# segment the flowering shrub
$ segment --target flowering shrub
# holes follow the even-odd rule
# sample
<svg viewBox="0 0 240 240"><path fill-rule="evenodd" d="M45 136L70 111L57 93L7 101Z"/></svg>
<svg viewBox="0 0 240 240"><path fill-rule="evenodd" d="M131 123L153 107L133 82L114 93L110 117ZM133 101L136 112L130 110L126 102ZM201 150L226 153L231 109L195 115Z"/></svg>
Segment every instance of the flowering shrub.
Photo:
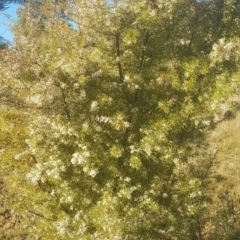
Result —
<svg viewBox="0 0 240 240"><path fill-rule="evenodd" d="M108 2L101 0L88 1L82 0L74 3L61 1L57 4L53 1L42 2L38 5L28 2L19 12L19 19L15 26L16 37L15 42L16 52L9 50L9 55L15 64L17 75L13 76L14 81L20 81L28 91L22 98L29 109L25 111L29 121L26 141L27 147L15 154L15 160L25 162L31 160L25 171L24 201L17 208L24 208L27 200L28 206L23 216L33 222L35 227L31 227L29 231L37 240L39 236L45 239L184 239L203 239L205 226L211 222L206 220L207 211L210 201L208 196L206 179L211 175L212 163L215 159L205 148L204 142L207 131L211 129L231 111L231 106L223 105L228 97L239 89L238 71L240 44L237 38L225 39L214 27L213 16L205 8L214 9L214 3L176 0L168 1L141 1L134 3L128 0ZM186 5L190 9L188 15L184 16ZM74 27L69 23L74 21ZM9 73L3 66L5 72Z"/></svg>

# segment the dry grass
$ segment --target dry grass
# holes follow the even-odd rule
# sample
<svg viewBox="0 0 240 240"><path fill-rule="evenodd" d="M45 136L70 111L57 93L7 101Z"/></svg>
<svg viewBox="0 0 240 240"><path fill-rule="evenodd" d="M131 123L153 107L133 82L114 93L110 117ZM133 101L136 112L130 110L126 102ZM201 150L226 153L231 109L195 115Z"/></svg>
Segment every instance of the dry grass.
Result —
<svg viewBox="0 0 240 240"><path fill-rule="evenodd" d="M218 174L222 175L228 179L226 183L230 184L230 186L234 188L234 192L240 195L240 114L235 119L228 121L220 123L211 136L211 146L218 151L217 157L217 161L218 165L217 170Z"/></svg>

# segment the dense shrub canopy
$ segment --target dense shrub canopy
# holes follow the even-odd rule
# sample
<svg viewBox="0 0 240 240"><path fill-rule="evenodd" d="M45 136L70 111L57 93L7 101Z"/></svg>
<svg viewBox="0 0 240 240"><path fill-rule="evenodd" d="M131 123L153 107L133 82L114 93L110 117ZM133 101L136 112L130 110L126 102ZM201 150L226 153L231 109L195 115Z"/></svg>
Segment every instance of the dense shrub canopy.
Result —
<svg viewBox="0 0 240 240"><path fill-rule="evenodd" d="M1 70L4 80L3 85L9 89L23 102L22 107L28 122L26 142L22 151L15 155L15 161L25 167L16 169L23 188L18 196L21 201L16 207L28 223L32 221L34 227L29 227L29 233L37 239L108 239L213 239L215 232L213 225L214 213L208 190L208 181L216 154L215 149L206 148L206 133L215 127L218 122L233 116L236 111L236 105L227 105L225 100L238 91L239 85L239 71L240 41L238 36L239 22L239 1L210 1L180 0L132 1L128 0L108 2L103 0L77 1L27 1L19 11L19 19L14 28L15 36L15 48L3 50ZM235 234L234 224L228 233Z"/></svg>

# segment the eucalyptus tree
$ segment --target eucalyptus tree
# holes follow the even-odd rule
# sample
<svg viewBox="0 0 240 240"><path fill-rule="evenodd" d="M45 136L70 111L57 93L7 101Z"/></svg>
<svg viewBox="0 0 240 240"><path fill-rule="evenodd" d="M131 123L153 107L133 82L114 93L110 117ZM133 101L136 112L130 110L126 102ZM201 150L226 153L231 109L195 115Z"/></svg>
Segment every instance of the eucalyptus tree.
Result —
<svg viewBox="0 0 240 240"><path fill-rule="evenodd" d="M225 37L225 32L214 23L214 1L177 0L165 1L139 1L135 2L128 0L108 2L103 0L79 1L42 1L37 17L31 14L32 4L27 2L19 13L19 21L15 27L15 79L26 88L25 100L29 107L28 115L31 120L29 127L29 137L26 141L28 148L15 157L20 161L29 163L18 176L26 176L25 186L21 194L22 204L18 205L35 225L30 229L36 238L51 239L55 236L59 239L204 239L205 224L210 223L205 219L209 202L203 185L213 156L198 156L199 148L204 140L205 132L215 126L217 121L223 120L232 109L224 101L239 88L239 74L238 70L240 46L239 39L234 35ZM72 28L65 19L70 19L75 24ZM65 18L59 17L59 12L64 13Z"/></svg>
<svg viewBox="0 0 240 240"><path fill-rule="evenodd" d="M4 11L7 7L8 9L8 5L12 3L20 3L18 4L24 3L24 0L0 0L0 11Z"/></svg>
<svg viewBox="0 0 240 240"><path fill-rule="evenodd" d="M0 0L0 12L2 12L7 9L9 4L14 3L22 3L25 1L21 0ZM0 49L4 48L7 46L6 39L5 41L4 37L0 36Z"/></svg>

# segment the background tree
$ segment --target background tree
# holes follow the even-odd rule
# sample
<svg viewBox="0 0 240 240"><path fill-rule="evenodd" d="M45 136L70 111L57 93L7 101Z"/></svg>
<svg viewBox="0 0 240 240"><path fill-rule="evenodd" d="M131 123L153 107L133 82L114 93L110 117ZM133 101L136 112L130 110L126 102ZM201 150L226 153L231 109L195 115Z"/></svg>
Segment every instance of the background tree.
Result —
<svg viewBox="0 0 240 240"><path fill-rule="evenodd" d="M0 10L2 11L6 9L8 4L15 3L24 3L24 0L1 0L0 3Z"/></svg>
<svg viewBox="0 0 240 240"><path fill-rule="evenodd" d="M5 11L7 7L8 9L8 5L12 3L17 3L21 4L24 3L24 0L0 0L0 12L4 11L4 9ZM0 36L0 49L5 48L7 46L7 42L5 38L2 36Z"/></svg>

